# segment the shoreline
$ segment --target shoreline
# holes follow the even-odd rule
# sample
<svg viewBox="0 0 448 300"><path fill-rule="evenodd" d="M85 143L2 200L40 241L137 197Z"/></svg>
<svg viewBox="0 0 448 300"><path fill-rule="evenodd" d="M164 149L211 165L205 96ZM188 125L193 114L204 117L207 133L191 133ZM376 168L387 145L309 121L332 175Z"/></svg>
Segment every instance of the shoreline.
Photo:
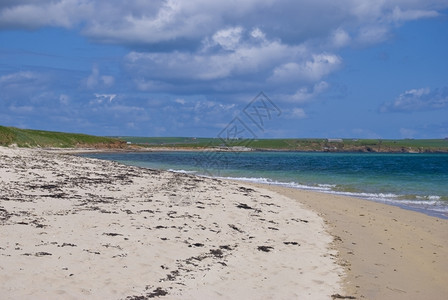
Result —
<svg viewBox="0 0 448 300"><path fill-rule="evenodd" d="M403 203L399 200L395 200L393 197L381 196L382 192L364 192L360 191L356 192L340 190L331 190L319 189L318 187L301 185L294 182L282 182L267 178L262 178L260 179L272 180L272 182L259 182L251 180L256 178L239 179L234 177L218 177L215 178L234 180L250 183L257 183L297 189L305 191L312 191L332 195L347 197L351 197L388 205L438 218L444 219L448 219L448 212L439 209L435 209L420 207L412 203ZM103 151L96 149L83 149L76 151L73 150L67 151L59 149L51 149L52 152L77 155L88 154L96 154L107 153L109 154L153 152L155 153L160 152L181 152L184 150L172 151L168 149L158 151L141 151L125 150L121 151L107 150ZM202 153L200 151L192 149L184 152L195 152ZM178 171L169 169L171 171L177 172ZM178 173L183 173L181 169ZM298 186L288 186L296 184ZM404 195L395 195L399 197ZM392 155L396 153L388 153ZM202 176L201 174L197 174L198 176ZM203 175L206 177L211 177L209 176ZM214 152L212 149L210 151ZM380 197L376 199L375 197Z"/></svg>
<svg viewBox="0 0 448 300"><path fill-rule="evenodd" d="M346 293L360 299L444 299L448 293L448 260L448 220L435 217L394 206L357 198L333 195L332 197L319 196L315 191L302 191L298 193L292 188L251 183L255 187L261 186L296 200L317 213L325 220L329 231L335 238L335 246L340 256L340 263L344 266L347 277L344 285Z"/></svg>
<svg viewBox="0 0 448 300"><path fill-rule="evenodd" d="M448 212L443 213L438 211L429 211L422 209L405 205L407 204L401 204L397 201L396 203L388 200L379 201L350 194L351 195L347 195L342 192L327 191L323 190L300 187L288 186L288 183L284 182L276 182L272 183L268 182L265 183L242 179L237 179L230 177L216 177L224 180L228 180L262 186L267 187L277 187L282 190L282 189L291 190L297 190L307 192L315 193L332 196L341 197L353 198L359 200L371 202L387 206L390 206L413 212L427 216L436 218L444 220L448 220Z"/></svg>
<svg viewBox="0 0 448 300"><path fill-rule="evenodd" d="M11 288L26 280L42 297L42 283L58 286L49 299L76 295L93 299L102 298L106 295L118 299L133 295L160 295L168 291L171 298L207 296L223 298L260 295L267 287L274 298L302 296L311 288L318 299L330 299L332 295L352 296L358 299L443 299L448 293L448 221L392 206L361 199L256 183L198 177L191 175L126 166L117 163L60 154L51 151L0 148L16 158L6 163L16 167L13 173L0 169L10 194L3 192L0 203L0 220L6 230L0 240L0 277L8 296L24 295L22 290ZM170 216L174 210L178 216L185 212L190 216L177 225ZM32 201L16 201L42 197L46 207L36 208ZM36 273L33 264L49 261L49 266L41 265L47 272ZM54 184L59 177L65 175L71 188ZM96 268L92 275L82 271L79 258L87 261L82 266ZM142 191L154 194L153 199L164 199L155 203L147 202ZM320 266L303 264L297 257L320 262ZM216 224L225 235L216 240ZM23 188L31 184L40 188L32 192ZM134 244L148 238L147 233L155 236L141 245ZM235 284L242 280L248 283L249 289ZM177 258L180 247L189 254ZM211 216L210 222L200 217L204 212ZM160 261L148 265L155 253ZM185 225L190 233L179 231L183 221ZM61 264L58 255L66 265L63 270L55 267ZM271 279L273 285L266 285L262 276ZM83 224L82 229L67 225L72 223ZM154 252L149 256L145 251L149 246ZM103 282L101 277L116 271ZM266 266L261 269L255 267L261 262ZM300 282L294 282L300 270ZM30 273L17 270L18 265ZM116 267L125 263L126 269ZM35 276L43 277L40 283Z"/></svg>
<svg viewBox="0 0 448 300"><path fill-rule="evenodd" d="M432 281L440 283L432 288L443 291L430 294L433 299L442 299L444 292L448 293L448 289L444 288L443 283L439 278L443 278L447 280L448 264L439 261L448 255L448 251L442 250L448 248L448 236L448 219L440 214L431 214L425 211L421 211L404 206L374 201L353 196L341 195L262 183L256 183L231 179L223 179L251 185L257 187L266 188L298 201L322 216L328 225L329 231L336 239L335 247L340 253L341 263L348 275L344 286L346 294L368 299L407 299L422 296L418 293L428 292L423 287L434 285ZM411 252L413 257L420 256L428 258L436 254L441 267L433 275L423 276L416 276L417 280L397 280L398 277L408 278L408 274L417 274L426 267L424 261L416 265L409 261L403 260L403 254L399 257L393 253L382 252L387 246L391 239L395 239L401 236L400 230L394 228L399 222L401 230L408 231L406 227L415 225L411 230L426 237L425 232L437 231L439 246L433 247L434 242L421 238L416 247ZM340 213L334 213L342 209L346 211L354 210L351 222L358 225L362 228L355 231L346 230ZM398 244L392 244L389 248L394 251L413 243L414 235L409 235ZM368 245L361 247L355 246L367 242L362 238L373 234L377 237L372 241L367 241ZM392 271L381 267L387 265L393 265L400 257L402 261ZM373 229L374 233L367 230L361 230L370 226L375 222L375 227L385 226L381 229ZM352 262L355 249L363 258ZM387 259L382 264L383 258L371 253L383 253ZM372 219L366 222L365 206ZM335 207L334 199L338 199L342 207ZM390 214L400 216L401 220L397 218L389 218ZM389 282L382 280L383 277L395 279ZM440 226L446 229L446 233L438 228ZM318 198L321 203L309 199L314 199ZM444 244L441 251L439 244ZM408 269L407 265L415 266ZM369 275L359 275L364 273Z"/></svg>
<svg viewBox="0 0 448 300"><path fill-rule="evenodd" d="M229 147L227 149L218 147L197 147L199 148L191 147L146 147L137 145L136 147L132 146L128 146L124 148L51 148L43 147L42 150L60 153L74 154L79 153L118 153L141 152L202 152L202 151L209 152L232 152L236 153L251 152L289 152L312 153L344 153L353 154L357 153L362 154L411 154L409 155L418 154L448 154L448 150L414 151L403 151L399 150L389 151L374 151L348 150L323 150L289 149L253 148L247 148L243 150L239 150Z"/></svg>
<svg viewBox="0 0 448 300"><path fill-rule="evenodd" d="M155 297L173 299L259 299L263 298L278 299L302 298L307 299L331 299L333 295L343 294L341 283L344 271L336 262L337 251L331 248L332 236L325 231L323 219L294 200L263 188L253 188L246 184L170 172L131 167L112 162L52 153L40 150L0 148L0 224L2 232L0 236L0 288L5 299L29 298L42 299L147 299Z"/></svg>

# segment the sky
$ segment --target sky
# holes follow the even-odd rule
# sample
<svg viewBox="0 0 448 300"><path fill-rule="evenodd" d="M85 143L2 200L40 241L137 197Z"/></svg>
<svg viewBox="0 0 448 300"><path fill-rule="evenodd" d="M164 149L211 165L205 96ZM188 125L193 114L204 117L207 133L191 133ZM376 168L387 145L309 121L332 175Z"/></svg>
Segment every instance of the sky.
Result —
<svg viewBox="0 0 448 300"><path fill-rule="evenodd" d="M196 0L110 1L86 0L0 0L0 125L24 128L71 132L110 136L165 136L218 137L227 129L243 128L253 138L377 138L386 139L409 138L448 138L448 0L275 0L232 0L224 1Z"/></svg>

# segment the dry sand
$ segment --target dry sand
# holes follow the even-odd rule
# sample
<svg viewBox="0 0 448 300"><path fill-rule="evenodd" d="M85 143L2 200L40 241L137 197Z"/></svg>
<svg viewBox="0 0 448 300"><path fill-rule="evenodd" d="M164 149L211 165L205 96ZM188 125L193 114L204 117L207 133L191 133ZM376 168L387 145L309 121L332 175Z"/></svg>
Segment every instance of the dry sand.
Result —
<svg viewBox="0 0 448 300"><path fill-rule="evenodd" d="M145 299L152 298L181 299L331 299L332 295L343 294L341 282L343 268L337 264L337 251L331 248L333 237L326 231L323 219L296 201L271 190L239 183L125 166L115 163L52 153L36 150L0 148L0 299Z"/></svg>

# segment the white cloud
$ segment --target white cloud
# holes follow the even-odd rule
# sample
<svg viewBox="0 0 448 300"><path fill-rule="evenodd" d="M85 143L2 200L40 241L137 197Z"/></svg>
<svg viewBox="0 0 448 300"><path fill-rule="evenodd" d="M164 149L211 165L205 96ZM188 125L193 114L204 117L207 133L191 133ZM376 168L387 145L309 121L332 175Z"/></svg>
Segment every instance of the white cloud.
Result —
<svg viewBox="0 0 448 300"><path fill-rule="evenodd" d="M388 102L384 104L380 107L380 112L407 112L427 110L434 110L443 108L448 107L448 88L444 87L446 88L432 90L428 88L424 88L414 89L408 90L401 94L392 102Z"/></svg>
<svg viewBox="0 0 448 300"><path fill-rule="evenodd" d="M15 101L18 99L30 99L34 97L38 94L41 94L46 88L49 83L49 79L47 74L40 73L32 71L20 71L0 76L0 92L2 100L11 99L9 100Z"/></svg>
<svg viewBox="0 0 448 300"><path fill-rule="evenodd" d="M22 114L25 114L30 113L34 111L34 107L29 105L15 106L17 105L12 105L8 107L11 112Z"/></svg>
<svg viewBox="0 0 448 300"><path fill-rule="evenodd" d="M317 83L311 88L305 87L303 87L297 90L294 94L290 95L284 95L280 97L284 101L296 103L304 103L314 99L316 97L320 94L324 92L328 89L329 85L326 81L322 81Z"/></svg>
<svg viewBox="0 0 448 300"><path fill-rule="evenodd" d="M93 4L87 1L73 0L64 0L62 1L33 1L29 3L17 3L17 5L11 5L5 8L0 11L0 27L11 27L34 28L45 26L55 26L69 28L85 19L86 16L91 16L93 13Z"/></svg>
<svg viewBox="0 0 448 300"><path fill-rule="evenodd" d="M220 108L225 111L232 110L235 108L235 104L230 104L226 105L222 104L219 104L219 108Z"/></svg>
<svg viewBox="0 0 448 300"><path fill-rule="evenodd" d="M69 28L79 31L91 41L123 45L130 49L124 60L127 75L138 90L154 92L222 93L245 94L262 89L287 92L282 99L298 103L312 100L328 88L327 77L343 67L343 59L337 53L341 48L358 44L369 45L384 41L392 36L395 28L405 22L439 16L448 6L447 0L391 0L387 1L353 0L339 0L336 6L332 0L238 0L220 1L198 0L109 1L89 0L6 0L0 2L0 29L36 29L48 26ZM417 97L411 93L399 97L392 103L385 105L383 111L412 110L408 107L423 107L427 109L445 105L444 98L440 96L428 100L426 96ZM110 96L117 79L95 65L82 81L82 85L90 93L97 90ZM20 72L0 77L0 85L4 88L25 86L27 80L41 83L43 79L32 72ZM44 85L34 84L35 89L45 89ZM59 90L56 95L67 92Z"/></svg>
<svg viewBox="0 0 448 300"><path fill-rule="evenodd" d="M440 11L448 7L446 0L398 0L382 1L360 0L339 0L336 6L332 0L305 0L301 1L289 0L233 0L225 1L191 0L187 1L175 0L155 0L151 1L131 0L127 1L71 0L47 0L19 1L1 1L0 6L0 28L37 28L45 26L55 26L69 28L80 26L85 35L103 42L135 45L161 43L170 43L178 39L195 43L229 25L263 29L263 35L278 38L288 43L298 44L312 38L325 38L340 27L348 33L359 28L369 28L370 36L373 32L371 28L395 26L394 23L438 16ZM253 37L263 37L256 31L252 31Z"/></svg>
<svg viewBox="0 0 448 300"><path fill-rule="evenodd" d="M101 103L105 100L109 102L110 103L115 99L117 95L115 94L98 94L96 93L94 94L97 99L97 103Z"/></svg>
<svg viewBox="0 0 448 300"><path fill-rule="evenodd" d="M175 102L182 105L185 105L186 102L185 99L178 98L174 100L176 101Z"/></svg>
<svg viewBox="0 0 448 300"><path fill-rule="evenodd" d="M264 33L258 28L254 28L251 32L250 34L253 38L258 39L264 41L265 41L266 37L265 33Z"/></svg>
<svg viewBox="0 0 448 300"><path fill-rule="evenodd" d="M332 32L331 39L331 43L334 47L338 48L346 46L350 43L351 39L350 35L344 30L341 28L339 28Z"/></svg>
<svg viewBox="0 0 448 300"><path fill-rule="evenodd" d="M440 15L437 11L433 10L407 10L403 11L399 6L395 7L392 13L392 20L396 22L400 22L409 21L415 20L423 18L431 18L436 17Z"/></svg>
<svg viewBox="0 0 448 300"><path fill-rule="evenodd" d="M220 30L213 35L212 38L213 42L221 47L226 50L233 50L237 49L241 38L242 32L243 31L242 27L235 27L231 28Z"/></svg>
<svg viewBox="0 0 448 300"><path fill-rule="evenodd" d="M97 66L94 66L92 69L92 73L88 76L86 80L86 84L87 88L91 88L90 89L94 88L98 85L99 77L99 70Z"/></svg>
<svg viewBox="0 0 448 300"><path fill-rule="evenodd" d="M300 119L306 118L307 116L305 112L302 108L293 108L291 114L293 118Z"/></svg>
<svg viewBox="0 0 448 300"><path fill-rule="evenodd" d="M385 40L389 37L390 33L390 27L388 26L374 24L376 25L370 25L363 27L358 31L357 40L360 44L365 44L367 45L379 43Z"/></svg>
<svg viewBox="0 0 448 300"><path fill-rule="evenodd" d="M204 80L214 80L223 79L235 75L248 75L261 72L268 72L279 63L285 60L294 58L301 59L306 50L303 46L289 46L276 41L270 41L262 44L252 43L248 40L240 41L240 29L224 34L220 33L218 38L220 45L227 50L232 51L216 52L209 48L197 53L174 51L176 52L158 53L132 52L126 56L127 65L131 72L140 74L153 81L175 79ZM320 55L315 57L319 59Z"/></svg>
<svg viewBox="0 0 448 300"><path fill-rule="evenodd" d="M100 75L100 72L98 66L94 65L92 68L91 74L84 80L85 86L89 89L94 89L100 87L109 88L114 85L115 79L113 76L107 75Z"/></svg>
<svg viewBox="0 0 448 300"><path fill-rule="evenodd" d="M124 4L120 3L98 2L96 4L98 13L94 18L95 22L87 21L87 25L84 29L84 33L89 36L105 42L139 44L148 44L164 42L171 42L177 39L182 39L198 41L204 36L211 33L223 25L222 14L228 13L235 8L235 3L199 0L183 1L174 0L160 1L128 1ZM107 11L112 16L105 16L101 11ZM238 8L242 9L245 3L241 3Z"/></svg>
<svg viewBox="0 0 448 300"><path fill-rule="evenodd" d="M339 68L342 63L342 59L338 56L333 54L322 53L320 54L313 54L311 58L300 62L289 62L281 65L273 70L273 74L269 80L276 82L281 81L296 81L296 82L304 80L311 81L316 81L329 74Z"/></svg>
<svg viewBox="0 0 448 300"><path fill-rule="evenodd" d="M0 84L5 85L15 84L19 84L27 81L34 80L38 78L38 76L36 73L29 71L19 71L21 72L17 72L1 76L0 79Z"/></svg>
<svg viewBox="0 0 448 300"><path fill-rule="evenodd" d="M115 78L112 76L107 75L103 75L102 77L101 75L101 80L104 86L109 87L113 86L115 82Z"/></svg>

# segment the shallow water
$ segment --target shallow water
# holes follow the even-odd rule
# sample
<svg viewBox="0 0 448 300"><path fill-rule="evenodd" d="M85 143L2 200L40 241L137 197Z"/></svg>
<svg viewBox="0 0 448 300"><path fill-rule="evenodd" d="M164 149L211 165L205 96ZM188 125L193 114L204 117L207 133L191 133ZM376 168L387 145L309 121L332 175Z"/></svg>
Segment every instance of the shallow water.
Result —
<svg viewBox="0 0 448 300"><path fill-rule="evenodd" d="M115 161L130 165L181 172L190 172L201 175L230 178L254 182L282 185L295 188L313 190L329 193L352 196L390 204L444 218L448 218L448 154L406 154L350 153L314 153L292 152L208 152L204 151L194 152L179 152L112 153L86 154L85 156Z"/></svg>

